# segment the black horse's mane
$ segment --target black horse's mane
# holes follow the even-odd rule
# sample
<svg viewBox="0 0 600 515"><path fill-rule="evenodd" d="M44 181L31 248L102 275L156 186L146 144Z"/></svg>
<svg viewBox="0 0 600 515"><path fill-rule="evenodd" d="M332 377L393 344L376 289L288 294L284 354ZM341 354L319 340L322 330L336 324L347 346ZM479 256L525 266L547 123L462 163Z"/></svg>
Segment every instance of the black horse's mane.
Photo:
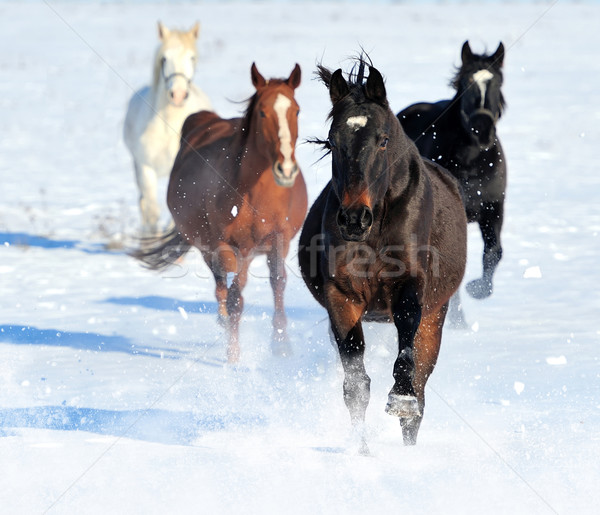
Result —
<svg viewBox="0 0 600 515"><path fill-rule="evenodd" d="M460 95L464 92L464 88L462 86L464 78L472 75L482 69L493 70L494 75L500 82L501 86L503 82L503 77L501 65L500 63L495 62L491 59L492 54L484 54L478 55L473 55L472 59L467 63L455 68L456 72L448 84ZM501 90L500 92L499 110L500 116L505 109L505 101Z"/></svg>

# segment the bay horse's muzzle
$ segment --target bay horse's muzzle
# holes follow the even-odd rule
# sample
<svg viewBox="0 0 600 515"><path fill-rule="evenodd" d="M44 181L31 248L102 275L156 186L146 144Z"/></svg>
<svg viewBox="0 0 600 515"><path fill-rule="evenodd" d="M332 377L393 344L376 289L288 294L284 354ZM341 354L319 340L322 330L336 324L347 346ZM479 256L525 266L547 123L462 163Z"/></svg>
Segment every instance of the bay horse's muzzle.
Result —
<svg viewBox="0 0 600 515"><path fill-rule="evenodd" d="M492 111L485 109L478 109L472 113L469 119L469 127L473 135L482 147L488 148L494 143L495 137L495 127L496 117Z"/></svg>
<svg viewBox="0 0 600 515"><path fill-rule="evenodd" d="M290 166L286 162L285 164L278 160L273 165L272 169L275 180L278 185L284 187L292 187L298 174L300 170L295 160Z"/></svg>
<svg viewBox="0 0 600 515"><path fill-rule="evenodd" d="M342 206L338 211L336 219L342 237L347 241L364 241L367 237L373 223L373 211L366 205L359 206L346 208Z"/></svg>

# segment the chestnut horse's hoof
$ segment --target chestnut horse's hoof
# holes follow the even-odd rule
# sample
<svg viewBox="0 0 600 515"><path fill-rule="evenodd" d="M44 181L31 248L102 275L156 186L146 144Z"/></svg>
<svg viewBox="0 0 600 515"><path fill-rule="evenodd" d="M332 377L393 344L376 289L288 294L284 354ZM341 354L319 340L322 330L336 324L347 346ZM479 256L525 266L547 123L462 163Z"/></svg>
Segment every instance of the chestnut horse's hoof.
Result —
<svg viewBox="0 0 600 515"><path fill-rule="evenodd" d="M411 395L401 395L390 393L388 397L388 401L385 410L389 415L401 418L409 418L416 417L421 415L416 397Z"/></svg>
<svg viewBox="0 0 600 515"><path fill-rule="evenodd" d="M466 290L473 298L478 299L483 299L488 297L492 294L493 290L493 286L491 282L481 278L474 280L470 281L466 286Z"/></svg>
<svg viewBox="0 0 600 515"><path fill-rule="evenodd" d="M280 357L289 357L293 355L293 351L292 347L287 338L273 338L271 344L271 348L273 356Z"/></svg>

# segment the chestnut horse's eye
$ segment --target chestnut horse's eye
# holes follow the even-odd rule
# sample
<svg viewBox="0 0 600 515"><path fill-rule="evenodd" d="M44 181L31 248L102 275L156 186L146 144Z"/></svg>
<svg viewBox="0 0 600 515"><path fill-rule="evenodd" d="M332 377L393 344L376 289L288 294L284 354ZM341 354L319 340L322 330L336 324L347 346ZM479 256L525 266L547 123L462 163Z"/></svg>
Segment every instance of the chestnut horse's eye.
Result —
<svg viewBox="0 0 600 515"><path fill-rule="evenodd" d="M381 141L380 146L381 149L385 149L386 148L390 138L386 137Z"/></svg>
<svg viewBox="0 0 600 515"><path fill-rule="evenodd" d="M260 110L260 114L261 118L265 118L266 117L266 113L262 110Z"/></svg>
<svg viewBox="0 0 600 515"><path fill-rule="evenodd" d="M299 108L296 113L296 116L299 116L300 110Z"/></svg>

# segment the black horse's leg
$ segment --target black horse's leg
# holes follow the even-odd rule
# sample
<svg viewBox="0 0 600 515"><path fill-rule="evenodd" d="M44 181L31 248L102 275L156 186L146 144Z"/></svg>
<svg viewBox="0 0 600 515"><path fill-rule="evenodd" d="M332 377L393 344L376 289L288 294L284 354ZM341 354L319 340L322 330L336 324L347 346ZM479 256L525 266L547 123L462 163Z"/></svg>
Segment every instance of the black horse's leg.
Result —
<svg viewBox="0 0 600 515"><path fill-rule="evenodd" d="M418 300L416 286L410 282L402 288L394 297L392 307L394 323L398 332L399 353L395 362L393 374L395 382L389 394L385 412L391 415L403 418L410 418L420 415L418 403L413 384L413 380L415 372L414 349L414 339L421 320L421 306Z"/></svg>
<svg viewBox="0 0 600 515"><path fill-rule="evenodd" d="M493 276L496 268L502 256L502 250L500 237L500 233L503 221L503 201L496 202L487 202L483 204L480 215L479 224L483 239L484 244L483 259L483 274L481 278L472 281L467 284L466 288L469 294L475 298L480 299L488 297L493 292Z"/></svg>
<svg viewBox="0 0 600 515"><path fill-rule="evenodd" d="M364 355L365 347L364 336L360 319L365 308L349 302L345 296L335 294L333 297L339 297L340 303L330 297L328 310L331 324L331 329L338 347L340 358L344 371L343 395L345 403L349 411L352 425L360 440L359 449L360 454L369 454L364 433L364 424L366 411L370 397L370 379L364 366Z"/></svg>
<svg viewBox="0 0 600 515"><path fill-rule="evenodd" d="M290 356L292 351L286 331L287 325L287 320L284 307L284 292L287 279L284 260L288 249L288 245L273 245L273 251L267 255L267 261L270 272L270 283L273 291L274 299L273 331L272 336L272 351L274 355L283 356Z"/></svg>

